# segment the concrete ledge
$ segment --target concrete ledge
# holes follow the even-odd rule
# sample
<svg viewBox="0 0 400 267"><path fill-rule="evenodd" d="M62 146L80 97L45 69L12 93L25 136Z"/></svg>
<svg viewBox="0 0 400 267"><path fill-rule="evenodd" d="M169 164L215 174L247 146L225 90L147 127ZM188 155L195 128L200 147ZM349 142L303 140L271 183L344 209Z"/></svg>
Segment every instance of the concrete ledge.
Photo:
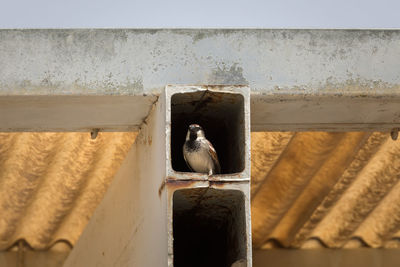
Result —
<svg viewBox="0 0 400 267"><path fill-rule="evenodd" d="M64 30L0 30L0 131L38 130L43 131L80 131L95 127L113 131L137 129L148 113L151 105L167 84L246 85L251 88L251 112L252 130L321 130L326 129L341 130L388 130L400 123L400 116L394 107L400 98L400 76L397 71L400 57L400 30L303 30L231 29L126 29ZM82 106L72 110L82 110L89 107L108 115L98 122L81 111L79 119L71 112L70 123L62 116L66 114L58 105L59 98L49 99L37 106L34 99L23 101L10 98L24 96L135 96L129 108L123 104L117 108L120 112L111 112L105 111L114 105L112 100L103 111L104 104L96 104L91 100L82 100ZM53 124L46 115L51 113L61 120ZM44 119L47 123L37 124L35 119ZM121 112L132 117L120 119ZM24 109L33 114L21 116Z"/></svg>

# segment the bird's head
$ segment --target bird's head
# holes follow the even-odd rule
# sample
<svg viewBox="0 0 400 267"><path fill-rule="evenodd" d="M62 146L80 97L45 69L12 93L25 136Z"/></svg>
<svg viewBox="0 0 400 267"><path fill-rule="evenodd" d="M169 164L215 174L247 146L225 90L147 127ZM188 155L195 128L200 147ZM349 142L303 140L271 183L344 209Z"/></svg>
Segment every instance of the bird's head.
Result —
<svg viewBox="0 0 400 267"><path fill-rule="evenodd" d="M186 140L191 140L193 141L197 139L198 138L205 138L205 134L203 129L200 125L196 124L193 124L189 125L189 126L186 138Z"/></svg>

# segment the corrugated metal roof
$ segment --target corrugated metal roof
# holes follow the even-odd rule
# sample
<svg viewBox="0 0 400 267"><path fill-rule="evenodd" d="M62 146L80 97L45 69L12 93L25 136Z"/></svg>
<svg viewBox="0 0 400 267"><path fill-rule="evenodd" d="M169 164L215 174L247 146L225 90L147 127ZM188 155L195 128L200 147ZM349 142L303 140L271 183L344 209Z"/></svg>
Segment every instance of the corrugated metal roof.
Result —
<svg viewBox="0 0 400 267"><path fill-rule="evenodd" d="M348 247L400 247L400 186L398 182L400 170L400 141L392 141L388 133L371 133L353 132L343 133L309 132L294 133L288 132L252 132L252 220L254 248L291 247L295 248ZM73 247L105 192L135 138L136 133L102 133L93 141L88 133L0 133L0 250L6 250L22 240L34 249L47 249L57 242L64 242Z"/></svg>
<svg viewBox="0 0 400 267"><path fill-rule="evenodd" d="M135 133L100 133L96 139L92 140L89 133L0 133L0 250L8 249L21 239L34 249L45 249L49 248L58 241L63 241L68 243L72 246L78 239L94 210L102 198L115 173L133 142L135 137Z"/></svg>
<svg viewBox="0 0 400 267"><path fill-rule="evenodd" d="M305 132L301 133L253 133L253 166L252 178L257 182L252 185L252 210L253 242L255 248L291 247L296 248L314 248L327 247L331 248L380 247L400 247L400 184L398 183L400 175L400 142L391 140L388 133L364 133L352 132L346 133ZM274 153L268 153L261 144ZM265 162L266 168L262 168L261 160Z"/></svg>

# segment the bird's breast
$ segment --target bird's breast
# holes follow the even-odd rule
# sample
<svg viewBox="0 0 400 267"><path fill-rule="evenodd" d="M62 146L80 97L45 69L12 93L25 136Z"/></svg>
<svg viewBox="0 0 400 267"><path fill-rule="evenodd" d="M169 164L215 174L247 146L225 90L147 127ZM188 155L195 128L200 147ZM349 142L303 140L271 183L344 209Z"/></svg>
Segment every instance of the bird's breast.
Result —
<svg viewBox="0 0 400 267"><path fill-rule="evenodd" d="M198 149L197 151L191 152L187 152L186 154L186 158L188 162L192 169L196 172L204 173L208 173L211 168L212 170L213 166L212 160L209 155L207 150L203 149Z"/></svg>

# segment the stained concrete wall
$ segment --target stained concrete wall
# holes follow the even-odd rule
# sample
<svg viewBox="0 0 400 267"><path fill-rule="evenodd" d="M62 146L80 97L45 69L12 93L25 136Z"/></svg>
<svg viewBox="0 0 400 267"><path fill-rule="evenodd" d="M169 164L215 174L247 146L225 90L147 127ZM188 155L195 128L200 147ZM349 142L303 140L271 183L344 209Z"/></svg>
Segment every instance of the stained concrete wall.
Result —
<svg viewBox="0 0 400 267"><path fill-rule="evenodd" d="M300 91L304 93L330 92L355 93L372 90L377 94L386 94L399 88L400 78L397 70L400 53L400 31L396 30L265 30L259 29L245 30L182 30L178 29L140 30L119 29L100 30L0 30L0 95L92 94L99 95L132 95L159 94L161 89L167 84L248 84L255 93L291 92Z"/></svg>
<svg viewBox="0 0 400 267"><path fill-rule="evenodd" d="M168 84L219 84L230 85L245 84L251 88L252 130L289 130L289 125L297 124L299 129L325 129L324 124L333 124L344 129L361 129L347 124L369 124L368 129L390 129L400 122L396 107L399 99L400 77L397 70L400 57L400 30L329 30L203 29L145 29L109 29L83 30L0 30L0 113L8 115L0 119L0 130L5 131L34 129L39 130L72 130L85 131L95 127L107 130L137 130L163 88ZM73 98L79 96L132 96L128 107L104 114L104 109L113 110L109 99L100 99L101 105L87 99ZM71 96L69 105L74 108L60 110L58 99L41 99L50 96ZM74 110L79 112L78 123L72 123L67 116ZM121 120L121 114L131 114L131 120ZM47 123L35 120L48 114ZM374 111L373 115L361 116L369 111ZM91 103L92 110L87 111L87 103ZM94 114L100 110L99 120ZM36 104L45 101L47 105ZM388 105L384 108L380 108L382 104ZM350 112L354 109L362 112Z"/></svg>

